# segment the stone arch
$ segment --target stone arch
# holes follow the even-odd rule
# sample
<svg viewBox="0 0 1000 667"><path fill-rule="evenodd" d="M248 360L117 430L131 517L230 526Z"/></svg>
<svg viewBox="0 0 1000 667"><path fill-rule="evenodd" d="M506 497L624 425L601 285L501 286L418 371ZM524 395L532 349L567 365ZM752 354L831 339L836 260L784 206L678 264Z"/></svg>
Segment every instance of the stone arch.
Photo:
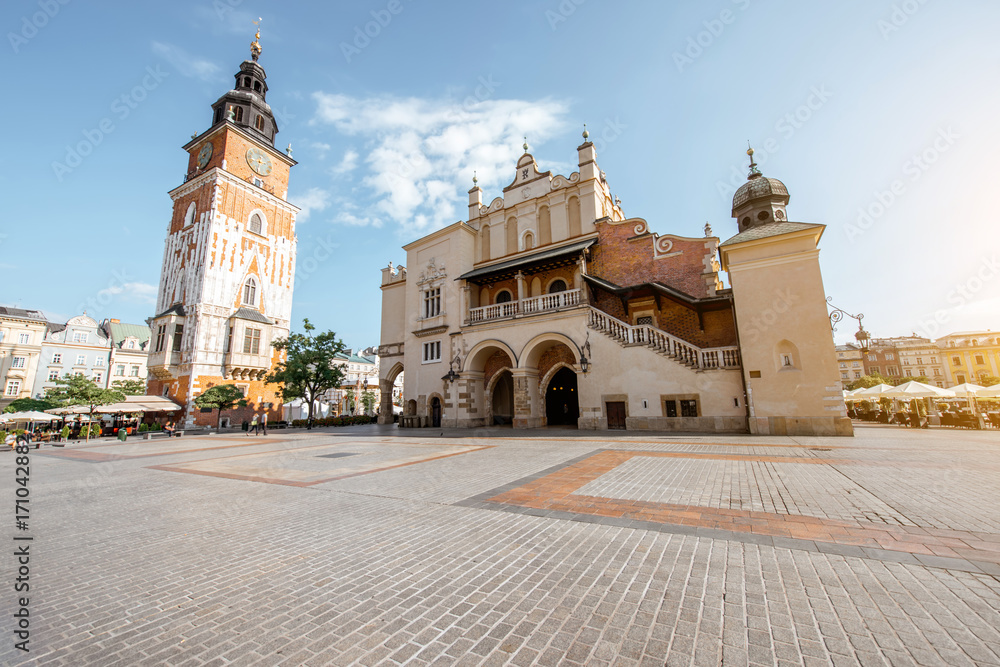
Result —
<svg viewBox="0 0 1000 667"><path fill-rule="evenodd" d="M466 356L462 372L484 372L487 360L498 350L505 352L508 356L511 362L511 367L516 367L518 358L511 347L499 340L491 339L479 343L472 348Z"/></svg>
<svg viewBox="0 0 1000 667"><path fill-rule="evenodd" d="M533 232L531 230L527 230L522 234L522 238L521 245L523 250L529 250L535 247L534 236Z"/></svg>
<svg viewBox="0 0 1000 667"><path fill-rule="evenodd" d="M564 278L559 276L555 276L548 280L543 293L550 294L565 291L571 288Z"/></svg>
<svg viewBox="0 0 1000 667"><path fill-rule="evenodd" d="M801 370L801 364L799 352L797 346L787 339L783 339L776 344L775 349L775 362L778 371L789 370Z"/></svg>
<svg viewBox="0 0 1000 667"><path fill-rule="evenodd" d="M545 352L556 344L562 344L566 346L572 355L574 365L579 363L579 348L573 340L564 334L556 332L547 332L536 336L526 343L521 352L519 368L532 368L537 369L540 359Z"/></svg>
<svg viewBox="0 0 1000 667"><path fill-rule="evenodd" d="M576 368L572 365L563 361L558 361L548 369L540 379L539 382L539 389L542 396L547 391L549 383L558 371L563 368L566 368L575 373L579 374Z"/></svg>
<svg viewBox="0 0 1000 667"><path fill-rule="evenodd" d="M430 421L432 416L432 407L435 397L439 401L441 408L441 417L444 418L445 402L444 396L438 392L429 393L424 404L425 416L428 420L427 424L430 425Z"/></svg>
<svg viewBox="0 0 1000 667"><path fill-rule="evenodd" d="M483 395L486 418L486 425L496 425L496 417L501 416L506 423L508 416L513 422L514 412L513 396L514 388L513 374L511 366L505 366L494 372L485 384ZM496 393L500 384L504 394L503 399L503 405L495 406L494 401ZM498 409L502 414L497 414Z"/></svg>

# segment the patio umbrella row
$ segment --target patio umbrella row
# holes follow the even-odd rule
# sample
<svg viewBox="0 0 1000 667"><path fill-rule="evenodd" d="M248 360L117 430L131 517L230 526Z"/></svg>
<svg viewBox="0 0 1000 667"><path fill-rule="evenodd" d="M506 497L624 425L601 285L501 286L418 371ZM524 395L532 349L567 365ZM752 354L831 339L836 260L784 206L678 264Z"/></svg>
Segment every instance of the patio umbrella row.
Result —
<svg viewBox="0 0 1000 667"><path fill-rule="evenodd" d="M845 399L861 400L871 398L901 398L905 399L922 398L952 398L959 396L985 398L1000 397L1000 385L987 387L966 383L947 389L936 387L915 381L910 381L896 387L885 384L881 384L868 388L849 391L845 394Z"/></svg>

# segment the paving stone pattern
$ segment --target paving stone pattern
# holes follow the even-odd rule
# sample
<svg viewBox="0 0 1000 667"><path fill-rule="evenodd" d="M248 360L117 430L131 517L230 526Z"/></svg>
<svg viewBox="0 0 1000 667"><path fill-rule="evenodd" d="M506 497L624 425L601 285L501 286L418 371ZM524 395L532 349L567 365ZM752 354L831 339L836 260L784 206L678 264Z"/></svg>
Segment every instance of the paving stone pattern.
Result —
<svg viewBox="0 0 1000 667"><path fill-rule="evenodd" d="M714 516L776 516L808 526L875 526L930 538L947 530L978 545L1000 545L1000 434L859 429L857 438L641 437L556 431L525 434L506 430L451 433L442 438L373 426L306 433L288 431L268 443L215 436L154 443L156 448L105 443L32 452L31 654L13 650L11 615L3 611L0 665L179 665L1000 665L1000 574L956 551L949 557L922 555L902 543L876 549L839 542L835 529L825 541L769 535L770 518L753 530L719 529ZM587 513L615 503L700 507L689 524L670 522L652 511L643 519ZM360 456L371 461L366 473L306 486L285 484L305 471L327 480L357 464ZM533 503L577 503L584 491L588 506L565 512L502 500L529 497ZM0 453L0 490L13 496L14 458ZM621 461L589 480L578 473L614 455ZM248 480L203 473L217 467L246 468ZM12 582L14 563L4 558L4 576ZM386 470L380 462L407 460Z"/></svg>

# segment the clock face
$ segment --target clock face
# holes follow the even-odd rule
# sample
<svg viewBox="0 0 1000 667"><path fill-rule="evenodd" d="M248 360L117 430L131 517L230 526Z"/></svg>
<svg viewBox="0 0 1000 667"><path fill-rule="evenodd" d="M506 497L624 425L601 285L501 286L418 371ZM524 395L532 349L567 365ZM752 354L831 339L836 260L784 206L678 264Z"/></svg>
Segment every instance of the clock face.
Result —
<svg viewBox="0 0 1000 667"><path fill-rule="evenodd" d="M199 152L197 159L197 165L199 169L204 168L212 157L213 153L213 144L210 142L204 145Z"/></svg>
<svg viewBox="0 0 1000 667"><path fill-rule="evenodd" d="M272 162L265 152L258 148L252 147L246 152L246 158L249 165L255 172L262 176L266 176L270 174L272 170Z"/></svg>

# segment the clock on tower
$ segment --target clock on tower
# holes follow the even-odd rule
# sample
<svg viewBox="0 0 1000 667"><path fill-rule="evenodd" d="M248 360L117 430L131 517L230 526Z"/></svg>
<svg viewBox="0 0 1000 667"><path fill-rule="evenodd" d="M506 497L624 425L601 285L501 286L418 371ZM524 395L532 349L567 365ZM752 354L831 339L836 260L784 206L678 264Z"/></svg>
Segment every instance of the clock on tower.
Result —
<svg viewBox="0 0 1000 667"><path fill-rule="evenodd" d="M290 169L297 162L273 146L278 127L267 100L266 70L257 62L261 52L259 27L251 46L251 59L243 62L235 76L235 86L212 104L212 125L183 146L189 157L184 183L170 191L174 212L168 225L155 316L148 320L152 329L149 392L167 396L184 406L183 428L215 425L218 415L205 413L194 406L193 399L211 386L235 383L244 393L250 405L227 412L224 418L239 422L264 408L272 421L280 418L281 401L277 386L263 381L279 359L270 343L289 334L296 252L295 217L299 209L286 200Z"/></svg>

